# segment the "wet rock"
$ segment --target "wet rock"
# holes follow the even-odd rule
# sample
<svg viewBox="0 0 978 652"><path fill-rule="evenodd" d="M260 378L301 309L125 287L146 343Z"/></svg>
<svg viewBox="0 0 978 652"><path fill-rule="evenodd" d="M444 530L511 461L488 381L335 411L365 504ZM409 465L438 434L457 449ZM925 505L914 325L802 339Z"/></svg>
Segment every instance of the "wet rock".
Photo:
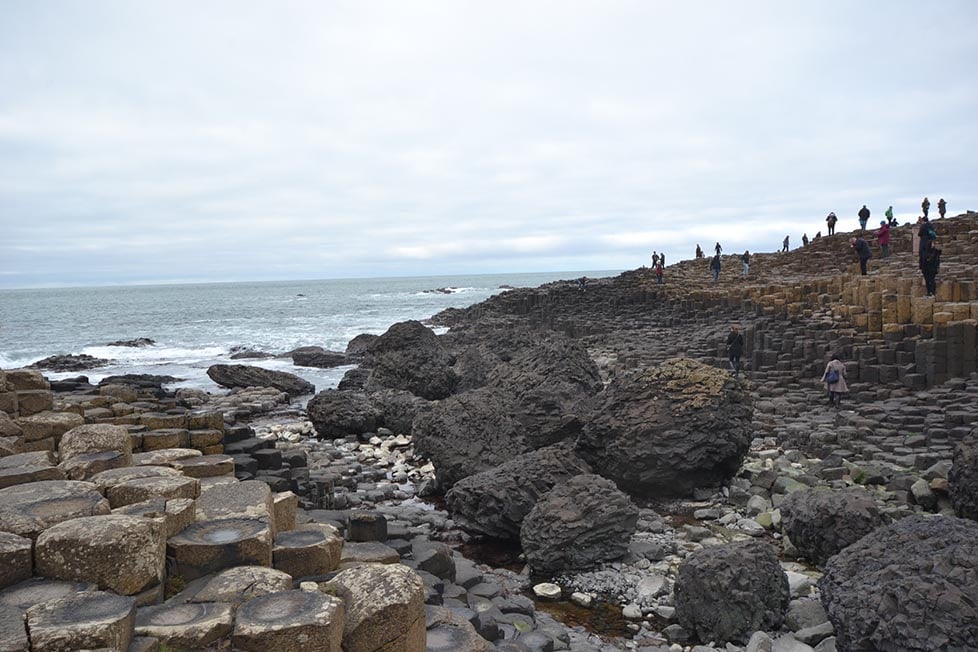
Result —
<svg viewBox="0 0 978 652"><path fill-rule="evenodd" d="M575 453L571 444L557 444L519 455L510 461L460 480L446 495L446 501L456 522L466 530L500 539L518 539L523 520L540 498L557 485L577 475L591 473L591 468Z"/></svg>
<svg viewBox="0 0 978 652"><path fill-rule="evenodd" d="M329 438L343 437L349 434L357 434L376 431L380 414L366 394L360 392L344 390L325 390L317 394L307 405L307 415L320 437Z"/></svg>
<svg viewBox="0 0 978 652"><path fill-rule="evenodd" d="M39 604L27 610L27 624L33 650L72 650L99 649L126 650L132 641L135 618L135 602L133 598L121 596L106 592L92 591L73 594L63 598Z"/></svg>
<svg viewBox="0 0 978 652"><path fill-rule="evenodd" d="M311 650L322 650L326 652L340 652L343 637L344 617L344 607L342 601L334 597L317 592L294 591L267 594L246 602L238 610L232 636L233 648L249 652L307 652Z"/></svg>
<svg viewBox="0 0 978 652"><path fill-rule="evenodd" d="M453 396L434 405L431 410L418 416L412 428L416 452L434 462L437 480L445 487L449 487L463 478L499 465L528 450L521 423L513 415L517 409L514 398L501 390L489 386Z"/></svg>
<svg viewBox="0 0 978 652"><path fill-rule="evenodd" d="M446 398L454 391L458 379L451 367L455 359L440 343L432 331L417 321L407 321L393 325L365 351L362 366L370 370L370 374L364 386L369 392L384 389L402 389L425 399L434 400Z"/></svg>
<svg viewBox="0 0 978 652"><path fill-rule="evenodd" d="M579 475L556 487L541 498L525 518L521 528L520 539L528 564L538 573L588 568L602 562L620 558L626 553L638 519L639 509L611 481L597 475Z"/></svg>
<svg viewBox="0 0 978 652"><path fill-rule="evenodd" d="M65 355L54 355L35 362L28 366L28 368L37 369L42 369L55 372L64 372L79 371L101 367L110 364L109 360L95 357L85 354L67 354Z"/></svg>
<svg viewBox="0 0 978 652"><path fill-rule="evenodd" d="M953 464L948 475L948 492L955 511L960 517L978 520L978 427L958 444L953 457Z"/></svg>
<svg viewBox="0 0 978 652"><path fill-rule="evenodd" d="M978 523L952 517L927 517L914 515L873 531L829 560L819 586L823 603L836 632L838 647L843 650L892 649L915 651L946 649L978 649L978 581Z"/></svg>
<svg viewBox="0 0 978 652"><path fill-rule="evenodd" d="M331 368L350 364L354 362L346 354L333 351L329 351L317 346L308 346L293 350L291 354L294 365L299 366L322 368Z"/></svg>
<svg viewBox="0 0 978 652"><path fill-rule="evenodd" d="M0 532L8 532L34 540L42 531L61 522L83 517L110 513L110 506L92 483L75 481L42 481L0 489Z"/></svg>
<svg viewBox="0 0 978 652"><path fill-rule="evenodd" d="M686 495L696 488L715 486L732 477L739 468L748 450L751 438L752 401L745 384L723 371L689 359L673 359L653 369L629 372L618 378L596 399L598 403L577 442L578 453L601 475L611 478L625 490L644 495Z"/></svg>
<svg viewBox="0 0 978 652"><path fill-rule="evenodd" d="M285 372L270 370L248 365L226 365L220 364L209 367L207 371L208 376L216 383L225 387L233 388L238 387L271 387L286 393L293 398L315 392L315 386L300 377Z"/></svg>
<svg viewBox="0 0 978 652"><path fill-rule="evenodd" d="M140 636L152 637L169 647L180 649L202 649L226 637L232 630L233 614L232 605L225 603L189 603L185 604L167 604L145 607L137 610L135 625L135 633Z"/></svg>
<svg viewBox="0 0 978 652"><path fill-rule="evenodd" d="M128 347L133 348L139 348L156 344L155 340L149 338L142 337L128 340L120 340L107 343L106 346Z"/></svg>
<svg viewBox="0 0 978 652"><path fill-rule="evenodd" d="M772 547L764 543L742 542L705 548L691 554L681 564L674 589L677 618L682 627L696 634L701 641L730 641L744 643L752 632L759 630L776 630L781 626L789 600L789 584Z"/></svg>
<svg viewBox="0 0 978 652"><path fill-rule="evenodd" d="M381 566L364 566L342 571L333 579L323 585L325 590L334 592L342 598L346 608L343 641L343 649L348 652L372 652L382 650L409 652L424 652L426 645L424 586L418 574L405 566L394 564Z"/></svg>
<svg viewBox="0 0 978 652"><path fill-rule="evenodd" d="M837 491L821 489L812 489L794 492L785 498L780 507L783 520L783 529L797 549L805 558L819 565L823 564L832 556L870 532L885 524L884 518L875 500L864 490L856 488Z"/></svg>

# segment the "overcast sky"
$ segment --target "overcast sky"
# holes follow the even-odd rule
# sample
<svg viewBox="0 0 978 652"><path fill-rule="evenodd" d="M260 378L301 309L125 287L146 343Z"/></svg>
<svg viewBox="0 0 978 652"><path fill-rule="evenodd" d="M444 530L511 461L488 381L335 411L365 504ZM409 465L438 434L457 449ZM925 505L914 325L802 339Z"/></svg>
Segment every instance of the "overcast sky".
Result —
<svg viewBox="0 0 978 652"><path fill-rule="evenodd" d="M49 285L319 278L633 268L647 263L653 249L667 252L671 263L720 239L726 250L775 250L785 234L813 236L833 210L850 230L863 202L879 217L890 203L905 220L917 216L921 197L946 198L952 214L978 205L978 1L675 2L372 2L140 2L0 0L0 288Z"/></svg>

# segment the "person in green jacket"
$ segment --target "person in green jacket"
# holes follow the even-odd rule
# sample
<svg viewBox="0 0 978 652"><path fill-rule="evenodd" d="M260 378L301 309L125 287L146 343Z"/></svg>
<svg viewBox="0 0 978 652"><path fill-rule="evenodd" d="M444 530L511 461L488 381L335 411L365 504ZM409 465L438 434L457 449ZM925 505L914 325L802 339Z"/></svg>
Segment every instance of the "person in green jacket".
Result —
<svg viewBox="0 0 978 652"><path fill-rule="evenodd" d="M893 226L895 225L895 221L893 213L892 204L885 212L885 217L888 225Z"/></svg>

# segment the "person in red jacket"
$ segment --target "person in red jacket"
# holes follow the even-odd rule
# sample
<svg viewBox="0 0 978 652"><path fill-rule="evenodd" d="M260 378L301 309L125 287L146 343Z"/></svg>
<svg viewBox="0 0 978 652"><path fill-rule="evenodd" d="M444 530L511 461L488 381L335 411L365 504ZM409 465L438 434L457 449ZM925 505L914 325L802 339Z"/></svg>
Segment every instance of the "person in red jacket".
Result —
<svg viewBox="0 0 978 652"><path fill-rule="evenodd" d="M886 221L880 221L880 228L876 231L875 236L881 248L883 258L887 258L889 255L890 227Z"/></svg>

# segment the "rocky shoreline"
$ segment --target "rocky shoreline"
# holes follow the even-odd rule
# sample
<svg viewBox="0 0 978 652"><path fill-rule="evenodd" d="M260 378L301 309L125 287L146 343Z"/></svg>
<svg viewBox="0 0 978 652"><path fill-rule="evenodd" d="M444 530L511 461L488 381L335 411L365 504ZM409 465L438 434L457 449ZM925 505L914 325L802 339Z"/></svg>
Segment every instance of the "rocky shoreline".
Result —
<svg viewBox="0 0 978 652"><path fill-rule="evenodd" d="M233 390L226 396L166 388L167 378L116 377L91 387L83 377L52 384L34 370L0 371L0 569L0 639L4 649L300 649L313 641L335 650L663 650L693 652L750 650L975 649L978 645L978 375L976 369L978 215L971 213L937 223L946 260L936 298L921 296L905 226L895 230L891 255L866 278L853 272L844 233L787 254L754 256L749 281L731 273L712 287L703 260L671 265L664 286L645 268L578 287L572 281L505 293L468 309L444 311L432 320L451 329L439 336L417 321L397 324L380 337L356 338L344 354L304 349L295 360L327 365L341 359L359 363L335 389L317 393L303 410L294 399L313 390L296 377L237 364L211 370ZM832 352L845 360L851 391L840 408L828 406L816 378ZM747 339L745 378L726 372L723 339L731 322L739 322Z"/></svg>

